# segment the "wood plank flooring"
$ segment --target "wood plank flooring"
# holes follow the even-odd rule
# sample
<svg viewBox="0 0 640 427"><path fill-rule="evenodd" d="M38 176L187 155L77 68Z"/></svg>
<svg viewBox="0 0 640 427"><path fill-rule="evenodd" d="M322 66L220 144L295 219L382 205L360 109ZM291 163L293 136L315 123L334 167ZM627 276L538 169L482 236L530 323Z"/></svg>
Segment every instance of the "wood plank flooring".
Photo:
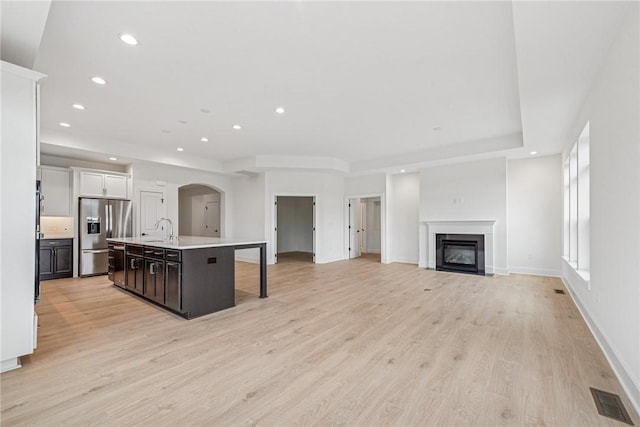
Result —
<svg viewBox="0 0 640 427"><path fill-rule="evenodd" d="M589 386L620 394L636 425L639 420L569 296L555 294L553 289L563 287L558 279L528 276L484 277L430 271L405 264L380 265L379 258L363 258L322 265L294 262L269 266L269 299L258 299L258 265L236 263L236 307L187 322L112 286L105 276L85 279L63 279L44 282L42 300L36 308L40 317L39 342L36 353L23 359L24 368L1 375L1 418L3 426L126 425L172 426L185 425L281 425L418 426L499 425L613 426L621 424L597 414L589 390Z"/></svg>

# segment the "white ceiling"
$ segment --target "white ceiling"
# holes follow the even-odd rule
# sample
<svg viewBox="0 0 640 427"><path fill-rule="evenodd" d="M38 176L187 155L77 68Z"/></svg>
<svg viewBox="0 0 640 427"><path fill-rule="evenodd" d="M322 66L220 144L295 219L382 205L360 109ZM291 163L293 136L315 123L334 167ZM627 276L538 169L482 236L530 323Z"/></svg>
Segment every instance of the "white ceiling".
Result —
<svg viewBox="0 0 640 427"><path fill-rule="evenodd" d="M42 141L58 155L69 149L77 153L142 159L220 171L247 170L286 165L320 164L350 172L388 169L464 156L492 153L559 152L570 134L578 110L629 5L622 2L376 2L65 2L53 0L33 69L49 75L42 88ZM139 38L140 46L125 46L117 36L127 31ZM89 80L96 74L108 80L107 86L97 86ZM72 109L73 102L86 105L86 111ZM273 111L278 105L287 109L282 116ZM72 128L60 128L58 122L69 122ZM239 131L231 129L236 122L244 127ZM309 156L325 159L308 163Z"/></svg>

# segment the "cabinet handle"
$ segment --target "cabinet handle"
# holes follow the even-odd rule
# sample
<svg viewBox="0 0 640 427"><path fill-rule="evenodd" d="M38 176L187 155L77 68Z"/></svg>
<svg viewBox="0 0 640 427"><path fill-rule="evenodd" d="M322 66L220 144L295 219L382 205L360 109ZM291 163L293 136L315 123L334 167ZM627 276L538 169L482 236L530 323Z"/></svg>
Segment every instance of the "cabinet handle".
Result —
<svg viewBox="0 0 640 427"><path fill-rule="evenodd" d="M132 269L136 269L136 265L134 264L136 264L135 259L131 258L133 259L130 259L130 268Z"/></svg>
<svg viewBox="0 0 640 427"><path fill-rule="evenodd" d="M156 265L155 263L151 263L150 266L150 273L151 275L155 275L156 273Z"/></svg>

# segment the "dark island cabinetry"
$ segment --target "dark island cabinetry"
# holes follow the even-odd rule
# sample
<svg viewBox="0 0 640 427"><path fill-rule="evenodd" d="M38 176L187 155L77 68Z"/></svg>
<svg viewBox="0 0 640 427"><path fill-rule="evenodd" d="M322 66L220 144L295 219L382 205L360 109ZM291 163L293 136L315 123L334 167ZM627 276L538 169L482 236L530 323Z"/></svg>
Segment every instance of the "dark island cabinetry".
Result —
<svg viewBox="0 0 640 427"><path fill-rule="evenodd" d="M40 280L44 280L73 277L73 250L72 245L73 239L68 239L41 239L40 244L39 256L40 260L39 265Z"/></svg>
<svg viewBox="0 0 640 427"><path fill-rule="evenodd" d="M138 294L143 294L144 275L143 252L143 247L136 245L125 245L125 289L129 290Z"/></svg>
<svg viewBox="0 0 640 427"><path fill-rule="evenodd" d="M234 273L234 250L230 247L202 248L183 250L171 250L152 246L125 244L126 262L125 289L137 294L187 318L193 318L235 306Z"/></svg>
<svg viewBox="0 0 640 427"><path fill-rule="evenodd" d="M165 263L164 259L165 253L163 249L145 247L144 252L144 296L160 304L165 304Z"/></svg>
<svg viewBox="0 0 640 427"><path fill-rule="evenodd" d="M260 257L260 271L259 298L267 298L266 242L262 240L253 241L192 236L181 236L173 241L149 240L134 238L109 238L110 256L113 260L109 275L114 284L149 301L188 319L209 314L235 306L235 249L259 249ZM117 277L124 277L124 284L120 283ZM123 271L120 270L119 265L123 265ZM118 261L122 257L123 262Z"/></svg>
<svg viewBox="0 0 640 427"><path fill-rule="evenodd" d="M182 282L182 274L181 251L173 251L167 250L166 253L165 276L165 304L169 309L180 312L182 311Z"/></svg>

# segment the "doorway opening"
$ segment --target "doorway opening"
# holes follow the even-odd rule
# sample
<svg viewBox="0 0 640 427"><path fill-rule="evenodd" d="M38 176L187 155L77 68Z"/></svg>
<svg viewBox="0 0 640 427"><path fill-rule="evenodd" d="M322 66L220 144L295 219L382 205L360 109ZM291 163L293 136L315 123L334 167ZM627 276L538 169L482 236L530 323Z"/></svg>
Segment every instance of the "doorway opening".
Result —
<svg viewBox="0 0 640 427"><path fill-rule="evenodd" d="M181 235L211 237L220 237L224 234L221 225L221 203L222 197L221 192L208 186L199 184L189 184L179 188L178 193L179 217L179 230Z"/></svg>
<svg viewBox="0 0 640 427"><path fill-rule="evenodd" d="M348 259L363 257L377 262L381 262L382 245L382 217L381 196L373 197L357 197L348 199Z"/></svg>
<svg viewBox="0 0 640 427"><path fill-rule="evenodd" d="M274 222L275 226L274 241L275 263L288 262L298 262L315 263L316 243L315 232L316 228L315 221L315 211L316 203L314 196L275 196Z"/></svg>

